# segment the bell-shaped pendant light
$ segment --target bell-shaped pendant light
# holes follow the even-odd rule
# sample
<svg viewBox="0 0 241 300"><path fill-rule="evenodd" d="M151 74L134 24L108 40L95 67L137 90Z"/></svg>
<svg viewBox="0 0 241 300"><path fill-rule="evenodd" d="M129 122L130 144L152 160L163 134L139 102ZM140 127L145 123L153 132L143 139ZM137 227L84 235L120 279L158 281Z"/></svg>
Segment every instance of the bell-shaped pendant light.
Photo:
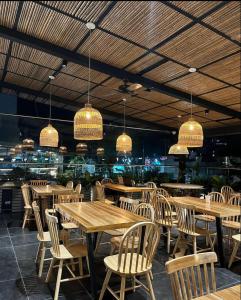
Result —
<svg viewBox="0 0 241 300"><path fill-rule="evenodd" d="M192 93L191 95L191 116L188 121L182 124L179 130L178 140L178 144L183 146L190 147L202 147L203 145L203 138L204 140L203 134L203 130L201 124L199 123L193 118L192 113Z"/></svg>
<svg viewBox="0 0 241 300"><path fill-rule="evenodd" d="M98 157L103 157L104 155L104 148L100 147L98 149L97 147L96 153Z"/></svg>
<svg viewBox="0 0 241 300"><path fill-rule="evenodd" d="M76 151L78 154L82 154L83 155L84 153L85 155L88 150L87 144L85 143L78 143L76 146Z"/></svg>
<svg viewBox="0 0 241 300"><path fill-rule="evenodd" d="M185 155L189 154L189 152L186 146L181 145L177 144L175 144L171 146L169 150L168 154L177 155Z"/></svg>
<svg viewBox="0 0 241 300"><path fill-rule="evenodd" d="M23 147L22 149L22 144L17 144L15 147L15 154L19 154L22 153Z"/></svg>
<svg viewBox="0 0 241 300"><path fill-rule="evenodd" d="M15 155L16 151L15 153L15 148L10 148L9 151L9 155Z"/></svg>
<svg viewBox="0 0 241 300"><path fill-rule="evenodd" d="M50 99L49 118L49 122L48 126L42 129L40 133L40 146L49 147L58 147L59 138L58 131L50 124L51 116L51 81L50 84Z"/></svg>
<svg viewBox="0 0 241 300"><path fill-rule="evenodd" d="M126 134L125 131L125 105L126 99L123 99L124 109L124 130L123 134L118 137L116 143L116 151L121 154L127 154L131 153L132 149L132 141L131 137Z"/></svg>
<svg viewBox="0 0 241 300"><path fill-rule="evenodd" d="M88 84L88 101L84 108L83 108L76 112L74 119L74 139L79 140L102 140L103 138L103 120L101 115L99 111L93 108L90 103L90 70L91 72L90 63L90 48L89 51L89 70L88 75L89 73ZM91 30L95 29L95 24L91 23L87 23L86 25L89 30L90 35L91 37Z"/></svg>
<svg viewBox="0 0 241 300"><path fill-rule="evenodd" d="M59 149L59 154L65 155L66 153L67 155L68 150L67 152L67 147L65 146L60 146Z"/></svg>
<svg viewBox="0 0 241 300"><path fill-rule="evenodd" d="M23 150L28 151L33 151L34 149L34 141L32 139L26 138L28 139L24 139L22 143L22 146Z"/></svg>

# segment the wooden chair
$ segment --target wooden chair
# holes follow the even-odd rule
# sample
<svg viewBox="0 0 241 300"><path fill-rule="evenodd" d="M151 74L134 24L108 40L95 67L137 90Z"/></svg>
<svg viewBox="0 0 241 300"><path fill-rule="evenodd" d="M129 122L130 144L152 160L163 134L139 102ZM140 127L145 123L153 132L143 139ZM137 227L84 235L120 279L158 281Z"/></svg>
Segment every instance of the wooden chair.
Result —
<svg viewBox="0 0 241 300"><path fill-rule="evenodd" d="M104 200L105 198L105 193L104 186L98 181L97 180L95 185L96 191L96 200Z"/></svg>
<svg viewBox="0 0 241 300"><path fill-rule="evenodd" d="M232 238L234 242L234 246L233 249L229 262L228 268L230 268L235 258L239 259L240 260L241 258L237 256L238 249L241 243L241 234L235 234L237 235L233 235Z"/></svg>
<svg viewBox="0 0 241 300"><path fill-rule="evenodd" d="M134 225L125 233L121 241L119 253L111 256L105 257L104 262L107 269L107 273L103 284L99 299L102 300L107 288L114 298L124 300L125 298L125 291L136 288L135 283L144 286L149 293L152 300L155 300L155 297L151 281L151 274L152 262L160 237L159 229L153 222L142 222ZM112 273L121 276L121 287L119 292L114 292L108 284ZM130 288L125 288L126 280L127 276L133 278L134 285ZM147 282L147 287L143 285L140 281L135 278L139 275L145 275ZM143 240L143 246L140 245ZM143 238L140 237L143 233ZM117 295L119 293L119 298Z"/></svg>
<svg viewBox="0 0 241 300"><path fill-rule="evenodd" d="M208 294L212 293L216 291L216 279L214 263L218 262L217 261L217 256L215 252L206 252L208 253L203 253L185 256L166 262L166 270L170 277L173 295L175 300L189 300L194 299L205 294L210 295Z"/></svg>
<svg viewBox="0 0 241 300"><path fill-rule="evenodd" d="M108 183L113 183L113 180L110 178L103 178L101 181L101 185Z"/></svg>
<svg viewBox="0 0 241 300"><path fill-rule="evenodd" d="M78 280L86 277L90 275L84 275L83 271L82 258L85 257L87 261L87 267L88 263L87 248L85 244L79 243L72 244L67 246L60 244L59 240L58 231L58 226L57 228L58 221L57 217L53 216L49 214L48 210L46 210L46 217L50 235L52 246L50 249L53 258L52 258L51 262L46 279L46 282L49 282L51 274L56 262L59 263L55 266L58 267L58 272L55 290L54 300L58 300L59 290L61 282L65 282L74 280ZM70 261L72 263L66 263L65 265L72 276L71 278L62 279L62 270L65 262ZM79 263L79 268L80 276L76 276L70 268L69 265ZM73 262L75 258L79 261Z"/></svg>
<svg viewBox="0 0 241 300"><path fill-rule="evenodd" d="M24 230L26 223L27 222L31 220L34 220L33 213L31 205L31 199L30 188L28 184L25 184L21 186L22 194L24 202L24 211L25 209L23 223L22 227Z"/></svg>
<svg viewBox="0 0 241 300"><path fill-rule="evenodd" d="M173 228L177 226L177 224L176 220L173 215L173 209L169 202L167 198L166 198L162 195L156 195L154 202L153 200L153 205L155 212L155 221L158 225L158 226L162 228L162 235L167 237L167 253L170 253L171 233ZM165 227L166 231L165 233L164 229Z"/></svg>
<svg viewBox="0 0 241 300"><path fill-rule="evenodd" d="M152 202L155 196L155 190L151 190L153 191L142 191L142 195L140 201L140 202L144 203L148 203L152 204Z"/></svg>
<svg viewBox="0 0 241 300"><path fill-rule="evenodd" d="M67 190L68 189L72 189L73 191L74 184L73 186L73 181L68 181L66 185Z"/></svg>
<svg viewBox="0 0 241 300"><path fill-rule="evenodd" d="M37 238L39 242L39 245L37 253L35 262L37 263L40 256L40 260L38 276L41 277L42 275L43 268L44 264L45 261L50 260L45 258L46 249L48 249L47 244L47 243L51 241L49 232L48 231L46 232L43 231L42 222L41 222L39 206L37 204L35 200L32 204L32 207L34 212L37 229L38 231Z"/></svg>
<svg viewBox="0 0 241 300"><path fill-rule="evenodd" d="M29 185L32 186L44 186L48 184L48 181L46 180L30 180Z"/></svg>
<svg viewBox="0 0 241 300"><path fill-rule="evenodd" d="M175 202L175 204L177 215L177 219L178 223L177 225L177 229L179 233L173 252L173 256L175 256L176 251L180 243L181 242L185 244L190 244L192 245L194 254L198 253L199 252L210 250L214 251L215 236L216 236L215 232L212 232L205 228L201 228L196 226L195 217L195 207L190 205L186 205ZM208 242L210 246L209 248L197 250L197 238L202 236L207 238ZM191 238L191 244L188 239L190 236ZM214 237L213 241L211 237L212 236Z"/></svg>
<svg viewBox="0 0 241 300"><path fill-rule="evenodd" d="M228 202L232 195L233 194L235 193L231 186L223 186L221 189L221 194L222 194L224 198L226 203L228 203Z"/></svg>
<svg viewBox="0 0 241 300"><path fill-rule="evenodd" d="M118 176L117 178L118 180L118 184L124 185L124 181L122 176Z"/></svg>
<svg viewBox="0 0 241 300"><path fill-rule="evenodd" d="M157 188L156 191L156 195L159 195L157 196L161 195L165 197L165 198L169 198L170 196L170 195L167 190L166 190L163 188Z"/></svg>
<svg viewBox="0 0 241 300"><path fill-rule="evenodd" d="M80 201L82 202L84 198L84 196L85 195L81 194L82 186L80 183L76 185L75 190L75 194L76 192L79 196L80 194Z"/></svg>

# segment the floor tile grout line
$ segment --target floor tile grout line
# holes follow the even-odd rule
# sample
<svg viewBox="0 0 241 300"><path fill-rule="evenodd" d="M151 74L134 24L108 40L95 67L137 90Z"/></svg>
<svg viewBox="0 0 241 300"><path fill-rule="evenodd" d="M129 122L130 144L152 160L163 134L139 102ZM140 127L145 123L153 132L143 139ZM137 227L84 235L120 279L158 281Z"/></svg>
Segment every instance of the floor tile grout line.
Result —
<svg viewBox="0 0 241 300"><path fill-rule="evenodd" d="M27 300L31 300L30 299L28 295L27 289L24 281L20 267L18 261L17 257L12 241L9 231L8 226L7 229L9 236L13 251L15 258L16 263L17 265L21 280L23 284L24 289L26 294Z"/></svg>

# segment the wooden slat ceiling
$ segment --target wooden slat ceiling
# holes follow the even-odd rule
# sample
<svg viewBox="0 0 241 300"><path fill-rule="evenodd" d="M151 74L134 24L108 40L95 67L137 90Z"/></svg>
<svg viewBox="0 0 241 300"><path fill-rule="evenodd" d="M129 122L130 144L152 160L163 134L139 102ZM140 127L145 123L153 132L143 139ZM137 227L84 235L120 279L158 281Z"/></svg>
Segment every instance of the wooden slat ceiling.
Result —
<svg viewBox="0 0 241 300"><path fill-rule="evenodd" d="M209 101L240 112L240 53L241 49L237 42L241 40L240 31L240 4L235 1L224 2L216 1L131 1L23 1L20 6L20 1L0 1L0 25L14 29L47 42L87 56L90 49L91 57L99 61L119 68L184 92L191 93ZM48 94L50 89L48 76L55 72L56 78L52 83L52 94L64 100L69 100L69 104L53 101L53 105L76 111L76 104L81 107L87 98L86 94L88 85L88 68L69 62L66 68L61 69L62 59L39 50L0 37L0 75L3 81ZM190 116L190 104L177 96L171 96L143 87L132 95L119 92L119 87L124 82L104 73L91 70L91 97L93 105L101 110L102 108L119 114L123 113L122 99L127 97L126 115L141 120L177 128ZM208 129L239 125L238 120L228 115L205 108L199 105L193 105L193 115ZM46 102L46 99L21 92L18 96L34 101ZM89 37L85 24L88 21L96 22L97 27ZM191 67L197 67L197 72L191 74L187 71ZM16 93L12 90L3 88L1 92Z"/></svg>

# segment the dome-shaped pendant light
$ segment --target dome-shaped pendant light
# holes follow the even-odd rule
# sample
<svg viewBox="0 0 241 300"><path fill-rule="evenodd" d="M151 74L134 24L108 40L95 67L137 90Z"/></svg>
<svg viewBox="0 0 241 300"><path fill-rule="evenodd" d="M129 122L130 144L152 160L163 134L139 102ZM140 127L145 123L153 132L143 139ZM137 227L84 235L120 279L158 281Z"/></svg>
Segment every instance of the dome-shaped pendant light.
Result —
<svg viewBox="0 0 241 300"><path fill-rule="evenodd" d="M59 149L59 154L65 155L66 153L67 155L68 150L67 152L67 147L65 146L60 146Z"/></svg>
<svg viewBox="0 0 241 300"><path fill-rule="evenodd" d="M190 147L202 147L203 145L203 130L201 124L199 123L193 118L192 113L192 93L191 96L191 116L188 121L182 124L179 130L178 140L178 144L183 146Z"/></svg>
<svg viewBox="0 0 241 300"><path fill-rule="evenodd" d="M90 103L90 70L91 72L90 63L90 47L89 50L89 67L88 90L88 101L86 105L85 103L85 107L76 112L74 119L74 139L79 140L102 140L103 138L103 120L101 115L99 111L93 108L92 107ZM87 23L86 25L89 30L90 35L91 37L91 30L95 29L95 24L91 23Z"/></svg>
<svg viewBox="0 0 241 300"><path fill-rule="evenodd" d="M49 118L49 122L48 126L42 129L40 133L40 146L49 147L58 147L59 138L58 131L50 124L51 116L51 81L50 83L50 99ZM51 77L49 77L50 79L51 80Z"/></svg>
<svg viewBox="0 0 241 300"><path fill-rule="evenodd" d="M126 134L125 131L125 105L126 99L123 99L124 109L124 130L123 134L118 137L116 143L116 151L121 154L129 154L132 150L132 141L131 137Z"/></svg>
<svg viewBox="0 0 241 300"><path fill-rule="evenodd" d="M28 139L24 139L22 143L22 146L23 150L28 151L33 151L34 149L34 141L32 139L26 138Z"/></svg>
<svg viewBox="0 0 241 300"><path fill-rule="evenodd" d="M172 145L169 149L169 150L168 154L177 155L185 155L189 154L189 152L186 146L181 145L177 144Z"/></svg>

